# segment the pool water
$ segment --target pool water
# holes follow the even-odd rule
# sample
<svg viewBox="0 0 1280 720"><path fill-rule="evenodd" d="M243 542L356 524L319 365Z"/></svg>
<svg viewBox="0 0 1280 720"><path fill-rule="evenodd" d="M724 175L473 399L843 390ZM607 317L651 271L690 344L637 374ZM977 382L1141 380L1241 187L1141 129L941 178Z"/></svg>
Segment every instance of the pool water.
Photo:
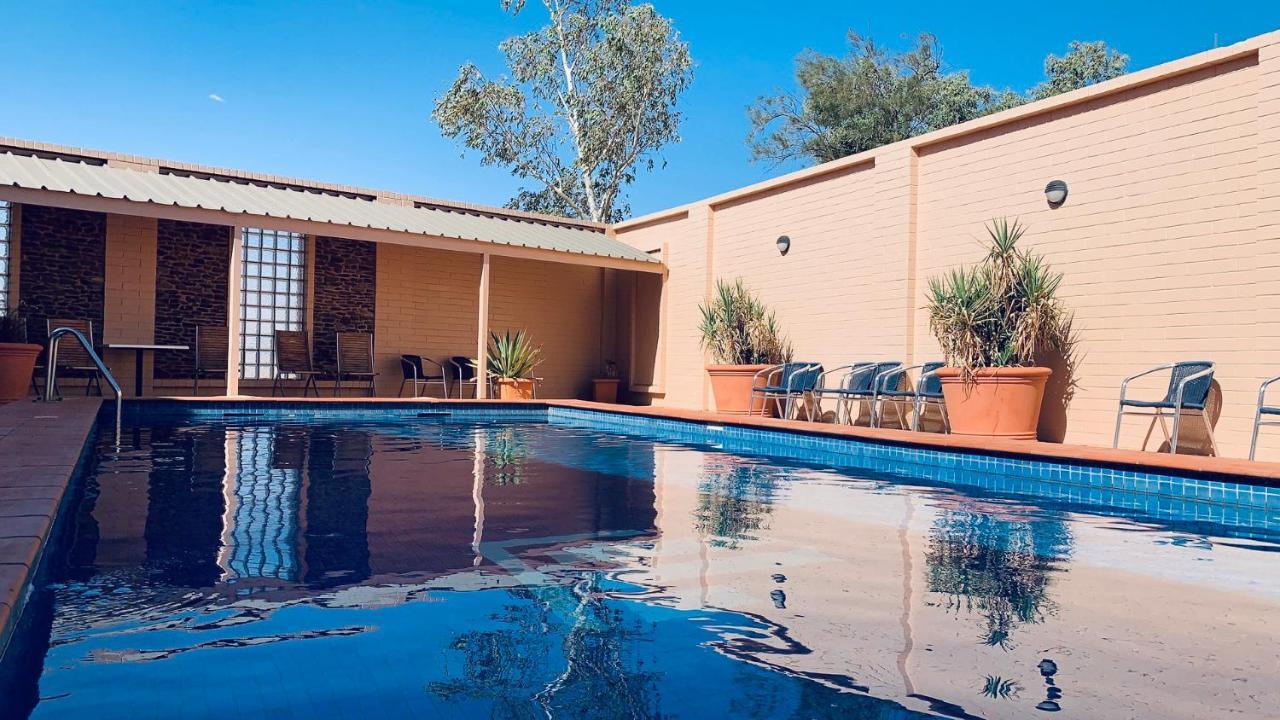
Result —
<svg viewBox="0 0 1280 720"><path fill-rule="evenodd" d="M1280 537L1273 516L1249 523L1144 515L1023 495L1002 495L721 451L713 447L544 424L318 421L156 422L125 431L122 447L102 432L45 583L30 607L0 715L41 718L790 718L1033 717L1273 718L1280 710Z"/></svg>

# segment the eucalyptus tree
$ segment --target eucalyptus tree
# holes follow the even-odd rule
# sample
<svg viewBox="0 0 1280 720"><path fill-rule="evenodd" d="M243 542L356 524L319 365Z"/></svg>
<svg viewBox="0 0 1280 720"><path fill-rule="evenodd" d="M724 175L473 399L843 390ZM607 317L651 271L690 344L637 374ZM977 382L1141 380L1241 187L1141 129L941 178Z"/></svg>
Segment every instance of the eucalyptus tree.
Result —
<svg viewBox="0 0 1280 720"><path fill-rule="evenodd" d="M943 60L941 47L933 34L920 34L908 51L892 51L879 46L871 39L850 31L848 52L843 58L805 50L796 60L796 91L781 91L760 98L747 110L752 128L747 140L753 159L777 162L799 160L822 163L989 114L1116 77L1127 70L1128 56L1108 48L1104 42L1071 42L1065 56L1048 55L1044 65L1046 79L1025 94L973 83L967 71L949 69Z"/></svg>
<svg viewBox="0 0 1280 720"><path fill-rule="evenodd" d="M436 101L433 116L445 135L480 155L482 164L502 166L529 183L507 205L512 208L604 222L618 220L629 211L624 195L640 169L651 170L659 163L658 151L678 139L682 116L676 105L693 78L690 51L671 22L648 4L635 5L626 0L542 0L548 24L532 32L507 39L500 45L510 74L490 79L473 63L463 65L451 87ZM502 9L513 14L523 11L525 0L501 0Z"/></svg>

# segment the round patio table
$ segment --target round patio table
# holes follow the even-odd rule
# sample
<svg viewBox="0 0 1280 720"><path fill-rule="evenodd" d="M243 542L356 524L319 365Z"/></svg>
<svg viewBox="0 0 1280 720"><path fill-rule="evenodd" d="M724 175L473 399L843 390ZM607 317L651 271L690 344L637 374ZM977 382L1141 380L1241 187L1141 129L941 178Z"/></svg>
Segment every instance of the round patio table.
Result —
<svg viewBox="0 0 1280 720"><path fill-rule="evenodd" d="M143 363L144 353L158 351L185 351L191 348L186 345L171 345L124 343L105 343L104 348L114 350L131 350L135 352L135 392L134 397L141 397L143 393Z"/></svg>

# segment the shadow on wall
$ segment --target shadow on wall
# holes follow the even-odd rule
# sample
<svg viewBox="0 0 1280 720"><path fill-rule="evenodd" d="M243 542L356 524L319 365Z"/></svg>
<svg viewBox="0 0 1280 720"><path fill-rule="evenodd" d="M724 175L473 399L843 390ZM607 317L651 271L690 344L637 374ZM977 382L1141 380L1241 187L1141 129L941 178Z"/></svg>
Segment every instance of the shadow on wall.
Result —
<svg viewBox="0 0 1280 720"><path fill-rule="evenodd" d="M1043 402L1037 428L1037 440L1044 442L1063 443L1066 435L1068 410L1078 378L1074 377L1066 352L1053 352L1044 354L1036 359L1036 365L1049 368L1052 372L1046 384Z"/></svg>

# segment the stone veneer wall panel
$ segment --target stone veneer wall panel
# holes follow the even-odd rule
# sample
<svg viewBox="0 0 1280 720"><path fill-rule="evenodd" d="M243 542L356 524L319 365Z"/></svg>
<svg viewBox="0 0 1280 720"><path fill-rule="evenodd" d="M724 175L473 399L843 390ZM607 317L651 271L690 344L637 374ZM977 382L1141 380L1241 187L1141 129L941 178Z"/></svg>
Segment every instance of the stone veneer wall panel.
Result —
<svg viewBox="0 0 1280 720"><path fill-rule="evenodd" d="M155 354L155 374L157 378L190 378L194 367L195 327L200 326L226 326L227 318L231 228L227 226L161 219L157 227L157 248L155 339L158 344L187 345L193 347L191 352L160 352Z"/></svg>
<svg viewBox="0 0 1280 720"><path fill-rule="evenodd" d="M336 368L335 332L374 332L377 279L377 247L375 243L330 237L316 236L314 240L314 256L312 334L314 361L318 367L327 370Z"/></svg>
<svg viewBox="0 0 1280 720"><path fill-rule="evenodd" d="M105 256L107 223L106 214L34 205L24 205L22 209L22 236L20 264L21 282L19 301L26 305L30 314L29 331L31 341L41 342L47 333L46 320L51 317L86 318L94 323L95 344L101 344L104 310Z"/></svg>

